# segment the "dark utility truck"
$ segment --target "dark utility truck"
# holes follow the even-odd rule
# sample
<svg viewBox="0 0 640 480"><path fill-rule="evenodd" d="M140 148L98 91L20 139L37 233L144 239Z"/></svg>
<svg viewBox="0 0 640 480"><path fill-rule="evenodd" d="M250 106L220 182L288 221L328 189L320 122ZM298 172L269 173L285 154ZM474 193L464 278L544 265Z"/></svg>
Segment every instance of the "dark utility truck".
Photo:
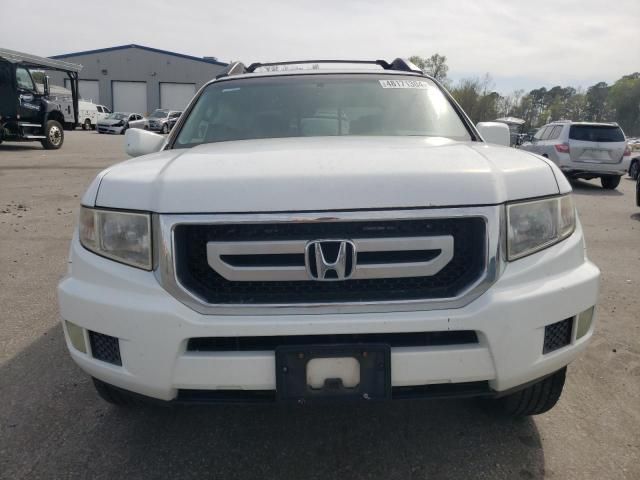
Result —
<svg viewBox="0 0 640 480"><path fill-rule="evenodd" d="M57 149L62 146L64 139L64 128L74 128L78 122L78 73L82 67L75 64L36 56L0 48L0 141L40 141L45 149ZM43 75L41 85L33 78L36 71L60 71L68 74L72 96L51 94L48 77Z"/></svg>

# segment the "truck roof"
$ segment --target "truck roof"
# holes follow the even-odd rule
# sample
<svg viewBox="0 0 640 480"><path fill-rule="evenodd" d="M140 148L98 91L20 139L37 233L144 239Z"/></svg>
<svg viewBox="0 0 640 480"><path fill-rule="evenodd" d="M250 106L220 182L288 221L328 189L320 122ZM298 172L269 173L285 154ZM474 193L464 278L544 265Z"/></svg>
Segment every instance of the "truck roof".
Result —
<svg viewBox="0 0 640 480"><path fill-rule="evenodd" d="M77 73L81 71L82 65L72 63L38 56L7 49L0 48L0 59L13 63L25 65L30 67L34 67L53 70L57 70Z"/></svg>

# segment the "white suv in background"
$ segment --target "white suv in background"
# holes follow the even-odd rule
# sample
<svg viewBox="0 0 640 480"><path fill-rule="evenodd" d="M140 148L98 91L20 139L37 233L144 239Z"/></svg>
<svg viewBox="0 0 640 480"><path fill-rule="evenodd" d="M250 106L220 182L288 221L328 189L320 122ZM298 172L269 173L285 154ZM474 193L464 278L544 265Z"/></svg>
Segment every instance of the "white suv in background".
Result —
<svg viewBox="0 0 640 480"><path fill-rule="evenodd" d="M81 200L79 224L71 244L68 272L58 289L66 341L72 358L91 376L101 397L124 406L144 397L177 402L277 401L301 404L318 401L368 401L439 396L493 396L512 415L531 415L548 411L561 396L567 365L584 351L593 334L600 270L587 259L582 229L575 210L568 181L550 159L509 147L509 128L500 123L473 125L442 85L402 59L359 63L359 68L268 71L274 64L233 65L199 91L168 137L139 129L126 130L127 151L136 157L100 172Z"/></svg>
<svg viewBox="0 0 640 480"><path fill-rule="evenodd" d="M536 133L531 142L522 145L521 149L533 152L548 158L558 165L568 178L581 178L585 179L600 178L603 188L610 189L615 189L619 184L621 176L628 170L631 157L631 152L626 143L625 135L620 127L615 123L601 123L558 121L541 127Z"/></svg>

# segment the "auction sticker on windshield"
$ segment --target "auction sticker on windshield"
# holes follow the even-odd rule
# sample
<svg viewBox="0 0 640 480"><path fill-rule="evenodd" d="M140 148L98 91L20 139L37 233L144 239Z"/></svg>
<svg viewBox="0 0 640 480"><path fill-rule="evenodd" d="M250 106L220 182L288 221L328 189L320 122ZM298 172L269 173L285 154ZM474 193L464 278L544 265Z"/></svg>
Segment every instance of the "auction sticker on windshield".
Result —
<svg viewBox="0 0 640 480"><path fill-rule="evenodd" d="M380 84L383 88L394 88L417 89L426 89L430 88L429 82L418 80L409 80L399 79L397 80L379 80Z"/></svg>

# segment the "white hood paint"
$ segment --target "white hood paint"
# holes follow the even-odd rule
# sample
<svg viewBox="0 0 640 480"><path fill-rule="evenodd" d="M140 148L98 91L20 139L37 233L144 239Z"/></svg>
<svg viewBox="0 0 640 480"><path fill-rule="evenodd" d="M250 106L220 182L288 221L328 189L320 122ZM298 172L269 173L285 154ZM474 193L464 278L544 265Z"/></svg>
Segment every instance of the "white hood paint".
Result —
<svg viewBox="0 0 640 480"><path fill-rule="evenodd" d="M396 137L316 137L236 141L202 145L191 149L169 150L126 161L110 168L102 175L95 200L96 206L168 213L209 213L305 211L479 205L560 193L553 168L541 159L515 149L472 142L462 143L440 138Z"/></svg>

